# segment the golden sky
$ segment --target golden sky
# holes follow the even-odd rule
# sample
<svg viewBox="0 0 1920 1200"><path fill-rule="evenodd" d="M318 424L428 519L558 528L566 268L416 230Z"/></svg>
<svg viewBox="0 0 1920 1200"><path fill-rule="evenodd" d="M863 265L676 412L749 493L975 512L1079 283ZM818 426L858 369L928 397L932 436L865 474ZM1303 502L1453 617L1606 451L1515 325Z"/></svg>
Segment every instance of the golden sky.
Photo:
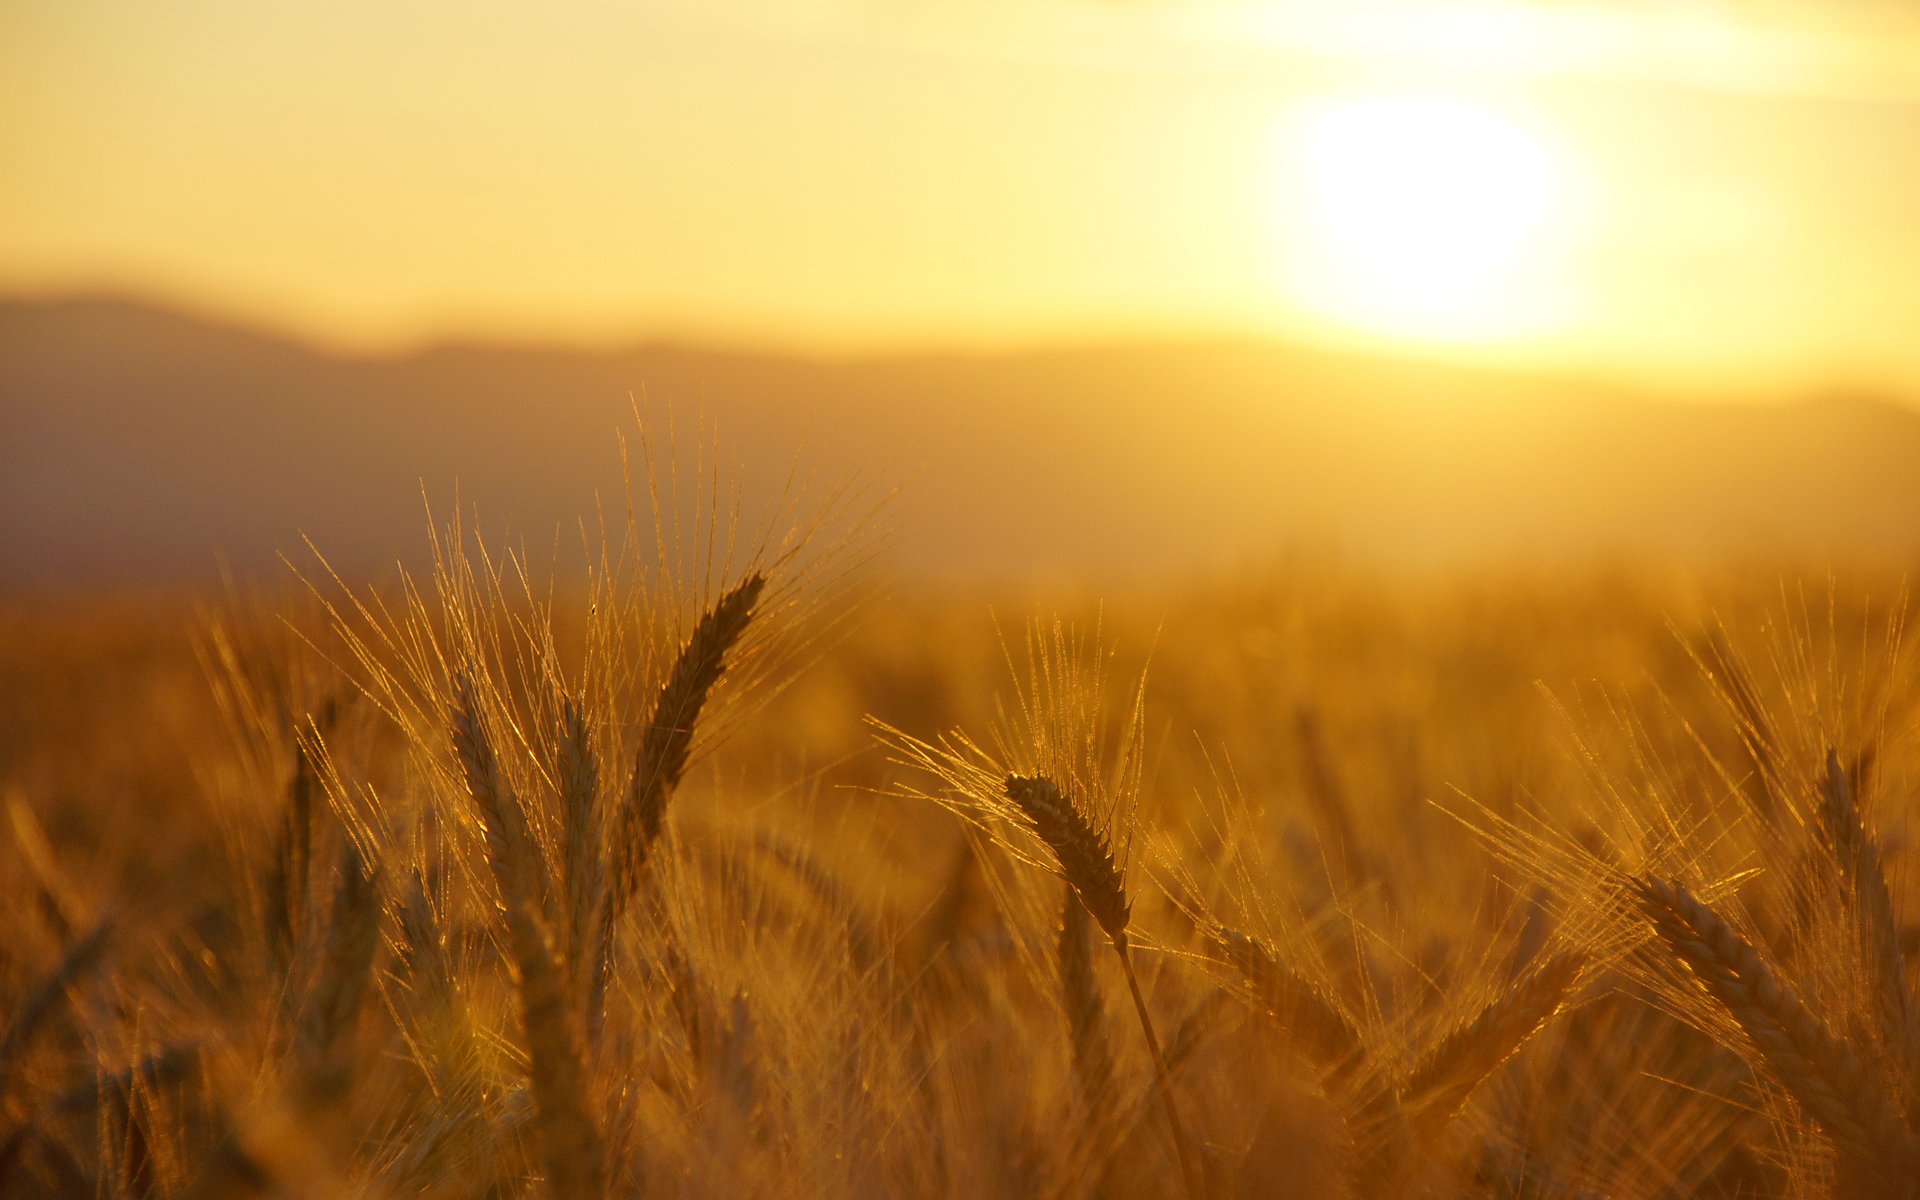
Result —
<svg viewBox="0 0 1920 1200"><path fill-rule="evenodd" d="M1120 336L1264 335L1768 392L1836 382L1920 389L1920 9L1890 0L1715 4L1689 0L925 0L459 3L68 0L0 5L0 291L127 290L365 350L454 335L599 341L661 336L827 350L1023 344Z"/></svg>

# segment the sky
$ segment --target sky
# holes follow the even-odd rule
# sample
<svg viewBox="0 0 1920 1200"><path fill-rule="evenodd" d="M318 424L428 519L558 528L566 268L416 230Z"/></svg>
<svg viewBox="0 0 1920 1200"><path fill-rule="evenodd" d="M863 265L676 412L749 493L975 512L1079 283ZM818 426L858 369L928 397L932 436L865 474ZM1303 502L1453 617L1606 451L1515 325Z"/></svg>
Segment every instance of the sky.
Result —
<svg viewBox="0 0 1920 1200"><path fill-rule="evenodd" d="M0 0L0 293L132 293L356 352L384 352L451 337L606 343L656 337L835 354L1133 338L1270 337L1393 353L1618 376L1742 396L1836 385L1920 393L1920 8L1887 0L1721 3L1686 0L751 0L507 3Z"/></svg>

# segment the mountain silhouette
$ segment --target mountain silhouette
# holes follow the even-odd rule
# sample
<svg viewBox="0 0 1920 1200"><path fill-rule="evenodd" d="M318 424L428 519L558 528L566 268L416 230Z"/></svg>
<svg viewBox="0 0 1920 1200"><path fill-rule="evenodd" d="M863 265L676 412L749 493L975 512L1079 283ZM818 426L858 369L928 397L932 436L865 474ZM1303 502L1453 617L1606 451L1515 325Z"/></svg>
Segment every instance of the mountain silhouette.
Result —
<svg viewBox="0 0 1920 1200"><path fill-rule="evenodd" d="M581 544L580 528L626 520L619 433L637 457L636 404L662 462L668 445L684 486L717 449L752 512L810 474L814 493L857 474L900 489L893 557L901 570L943 577L1106 572L1137 576L1307 546L1363 562L1419 564L1569 559L1605 553L1715 560L1758 554L1907 556L1920 547L1920 413L1893 402L1836 397L1775 406L1668 402L1597 384L1246 343L1113 345L990 355L916 355L833 361L646 345L604 352L455 344L384 359L352 359L135 303L100 299L0 303L0 585L64 587L212 579L220 568L265 573L309 539L344 573L361 577L426 555L426 502L443 518L458 503L472 525L538 551Z"/></svg>

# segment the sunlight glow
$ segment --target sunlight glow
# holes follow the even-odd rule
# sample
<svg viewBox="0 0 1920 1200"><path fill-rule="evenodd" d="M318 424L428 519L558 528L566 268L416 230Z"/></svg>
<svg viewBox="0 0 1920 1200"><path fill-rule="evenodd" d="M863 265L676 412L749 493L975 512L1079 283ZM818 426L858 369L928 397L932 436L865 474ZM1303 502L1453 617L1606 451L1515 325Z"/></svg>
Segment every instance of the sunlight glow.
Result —
<svg viewBox="0 0 1920 1200"><path fill-rule="evenodd" d="M1381 332L1446 341L1496 339L1538 329L1552 320L1539 278L1565 222L1572 190L1568 167L1542 137L1488 108L1457 99L1431 96L1371 96L1319 100L1302 108L1285 136L1279 209L1288 230L1287 264L1296 298L1331 318Z"/></svg>

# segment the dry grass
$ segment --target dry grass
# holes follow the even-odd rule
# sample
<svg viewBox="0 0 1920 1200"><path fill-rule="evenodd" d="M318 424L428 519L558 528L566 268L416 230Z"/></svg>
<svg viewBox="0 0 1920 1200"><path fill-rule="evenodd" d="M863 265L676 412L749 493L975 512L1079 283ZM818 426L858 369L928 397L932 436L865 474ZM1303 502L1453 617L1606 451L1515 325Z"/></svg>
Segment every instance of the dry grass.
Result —
<svg viewBox="0 0 1920 1200"><path fill-rule="evenodd" d="M215 612L194 647L156 616L117 693L69 699L65 725L0 711L0 779L10 818L0 861L0 1196L1078 1197L1913 1198L1920 1151L1912 813L1920 763L1920 684L1902 640L1905 594L1863 575L1813 599L1738 575L1681 586L1629 574L1394 583L1300 564L1064 610L1006 640L979 597L902 596L849 626L866 546L809 509L750 529L710 493L684 542L666 482L651 537L629 532L575 592L538 585L525 561L448 530L432 577L372 593L327 578L271 618L238 600ZM86 621L13 616L47 634L4 660L12 695L48 695L90 654ZM112 755L106 730L159 725L167 738Z"/></svg>

